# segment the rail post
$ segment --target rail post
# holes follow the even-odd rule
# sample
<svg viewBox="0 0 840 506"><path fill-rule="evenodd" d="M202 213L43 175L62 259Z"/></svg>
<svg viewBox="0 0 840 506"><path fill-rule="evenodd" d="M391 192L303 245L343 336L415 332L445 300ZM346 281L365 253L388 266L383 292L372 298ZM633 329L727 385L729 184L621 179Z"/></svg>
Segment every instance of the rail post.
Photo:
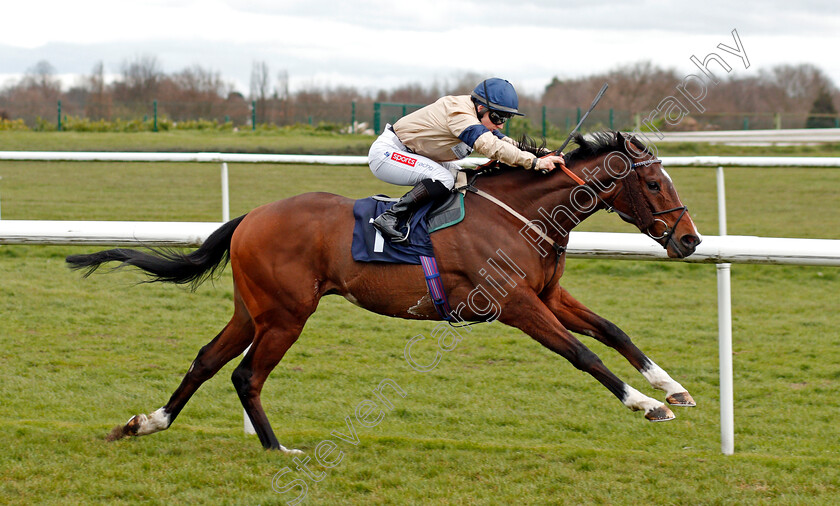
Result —
<svg viewBox="0 0 840 506"><path fill-rule="evenodd" d="M61 100L58 100L57 105L57 111L58 115L57 122L57 129L59 132L62 131L62 119L61 121L62 111L61 112L62 107Z"/></svg>
<svg viewBox="0 0 840 506"><path fill-rule="evenodd" d="M380 130L381 122L381 103L375 102L373 105L374 112L373 119L373 128L375 134L379 134L381 129Z"/></svg>
<svg viewBox="0 0 840 506"><path fill-rule="evenodd" d="M256 131L256 100L252 100L251 107L251 115L252 127L252 131Z"/></svg>
<svg viewBox="0 0 840 506"><path fill-rule="evenodd" d="M542 136L544 139L547 135L547 108L544 104L542 107Z"/></svg>
<svg viewBox="0 0 840 506"><path fill-rule="evenodd" d="M731 293L731 263L726 263L716 264L717 274L718 309L719 347L720 405L721 431L721 450L724 455L732 455L734 451L734 402L733 379ZM723 167L719 166L717 170L717 180L719 223L719 236L727 236L725 192Z"/></svg>
<svg viewBox="0 0 840 506"><path fill-rule="evenodd" d="M157 100L153 100L153 130L154 132L158 132L158 104Z"/></svg>
<svg viewBox="0 0 840 506"><path fill-rule="evenodd" d="M222 204L222 222L227 223L230 219L229 192L229 179L227 162L222 162L221 169L221 182Z"/></svg>

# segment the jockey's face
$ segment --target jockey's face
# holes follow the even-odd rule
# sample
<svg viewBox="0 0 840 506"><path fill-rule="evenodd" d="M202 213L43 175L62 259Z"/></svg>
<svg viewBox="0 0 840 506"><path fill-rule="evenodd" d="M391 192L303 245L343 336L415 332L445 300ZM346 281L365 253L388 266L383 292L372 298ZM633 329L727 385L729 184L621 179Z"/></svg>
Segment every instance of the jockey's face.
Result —
<svg viewBox="0 0 840 506"><path fill-rule="evenodd" d="M490 120L490 116L487 112L487 108L483 105L479 105L478 110L481 120L480 119L481 124L487 128L492 131L500 129L504 125L496 125Z"/></svg>

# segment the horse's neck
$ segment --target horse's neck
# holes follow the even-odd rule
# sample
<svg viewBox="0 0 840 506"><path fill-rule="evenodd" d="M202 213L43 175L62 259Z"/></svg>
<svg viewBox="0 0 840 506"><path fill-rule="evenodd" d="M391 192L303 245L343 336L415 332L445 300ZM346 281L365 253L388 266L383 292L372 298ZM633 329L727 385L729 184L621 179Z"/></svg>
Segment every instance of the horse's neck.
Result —
<svg viewBox="0 0 840 506"><path fill-rule="evenodd" d="M549 236L556 238L563 238L577 225L602 207L600 200L592 207L587 196L576 195L578 203L572 201L573 190L579 185L567 175L558 169L551 174L544 176L531 172L520 171L489 178L479 182L478 186L501 200L527 218L542 223ZM574 172L581 176L580 168L587 166L585 162L577 163Z"/></svg>

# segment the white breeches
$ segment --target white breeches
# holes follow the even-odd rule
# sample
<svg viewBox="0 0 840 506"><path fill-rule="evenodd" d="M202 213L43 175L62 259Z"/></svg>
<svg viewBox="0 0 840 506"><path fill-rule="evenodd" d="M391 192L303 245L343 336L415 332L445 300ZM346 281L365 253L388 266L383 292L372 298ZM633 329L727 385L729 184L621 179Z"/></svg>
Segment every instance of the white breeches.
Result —
<svg viewBox="0 0 840 506"><path fill-rule="evenodd" d="M392 184L406 186L413 186L425 179L431 179L441 182L450 190L454 187L455 177L459 169L458 164L451 162L437 162L423 156L411 152L390 129L387 124L385 130L371 146L368 157L369 165L373 174L379 179Z"/></svg>

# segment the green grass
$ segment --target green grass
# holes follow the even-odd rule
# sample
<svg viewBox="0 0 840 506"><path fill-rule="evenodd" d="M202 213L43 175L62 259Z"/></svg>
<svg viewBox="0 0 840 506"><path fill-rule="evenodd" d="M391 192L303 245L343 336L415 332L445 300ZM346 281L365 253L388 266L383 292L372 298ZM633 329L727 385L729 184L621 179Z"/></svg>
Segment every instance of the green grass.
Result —
<svg viewBox="0 0 840 506"><path fill-rule="evenodd" d="M676 410L677 420L655 425L630 412L597 382L521 333L497 323L475 326L432 372L418 373L402 357L407 340L419 333L430 336L434 323L389 319L368 313L337 297L327 297L265 386L262 400L280 442L312 454L320 441L333 438L344 458L316 482L309 479L308 504L753 504L835 504L840 496L840 449L836 419L840 416L840 323L837 318L840 272L833 268L733 265L733 284L736 455L720 455L715 268L711 265L570 259L562 283L580 300L627 331L637 344L692 392L699 407ZM285 466L293 470L281 482L305 478L289 457L262 450L255 437L242 434L242 411L229 380L233 362L200 389L169 430L148 437L105 443L104 436L112 426L165 404L200 347L214 337L230 317L232 289L229 273L191 293L169 285L136 285L142 276L129 270L83 279L64 267L64 256L97 248L0 245L0 504L116 503L283 504L295 495L274 493L271 478ZM216 164L119 164L1 163L0 194L4 219L218 220L221 210ZM729 233L771 236L836 238L840 219L840 174L830 169L728 169ZM399 190L376 181L365 167L230 165L232 216L263 203L305 191L326 190L356 197ZM356 447L330 436L335 429L346 433L344 421L384 378L394 379L407 393L374 429L356 425L360 442ZM670 171L700 230L709 236L718 233L713 170L675 169ZM648 395L659 397L622 357L589 338L582 338L617 375ZM617 217L602 213L582 225L581 230L631 232Z"/></svg>
<svg viewBox="0 0 840 506"><path fill-rule="evenodd" d="M0 132L0 150L23 151L139 151L162 152L219 152L321 154L366 154L374 137L361 135L343 135L325 132L319 133L293 130L287 131L254 131L245 130L238 132L189 131L125 133L45 132Z"/></svg>

